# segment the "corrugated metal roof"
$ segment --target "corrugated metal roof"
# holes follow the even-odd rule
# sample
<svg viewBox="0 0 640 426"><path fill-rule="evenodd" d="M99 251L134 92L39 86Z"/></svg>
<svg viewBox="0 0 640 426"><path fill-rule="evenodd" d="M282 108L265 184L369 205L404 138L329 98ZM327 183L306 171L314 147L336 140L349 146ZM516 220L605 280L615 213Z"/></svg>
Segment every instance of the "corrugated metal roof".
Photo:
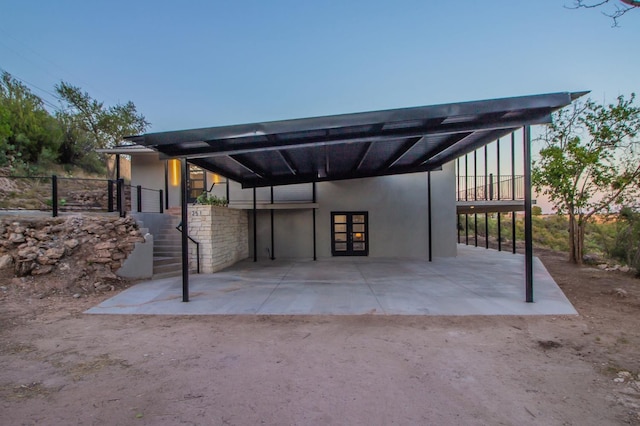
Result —
<svg viewBox="0 0 640 426"><path fill-rule="evenodd" d="M435 170L450 161L512 132L522 126L549 123L553 112L567 105L587 92L572 93L564 92L547 94L347 114L176 131L147 134L125 138L130 141L156 150L168 157L186 158L192 163L241 183L245 187L258 187L378 176Z"/></svg>

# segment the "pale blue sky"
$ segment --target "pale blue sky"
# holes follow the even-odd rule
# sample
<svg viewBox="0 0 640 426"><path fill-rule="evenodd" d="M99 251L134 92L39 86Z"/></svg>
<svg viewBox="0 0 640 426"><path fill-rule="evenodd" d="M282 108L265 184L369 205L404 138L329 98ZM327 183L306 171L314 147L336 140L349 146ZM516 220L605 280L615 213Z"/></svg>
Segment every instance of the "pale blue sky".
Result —
<svg viewBox="0 0 640 426"><path fill-rule="evenodd" d="M108 104L132 100L152 124L150 132L292 118L561 91L592 90L592 98L609 100L638 90L640 11L626 15L620 22L622 28L611 28L611 20L595 10L566 10L571 0L421 1L175 1L53 1L3 0L0 30L0 67L40 88L53 92L53 85L61 79L77 85ZM35 90L51 102L57 102L50 94Z"/></svg>

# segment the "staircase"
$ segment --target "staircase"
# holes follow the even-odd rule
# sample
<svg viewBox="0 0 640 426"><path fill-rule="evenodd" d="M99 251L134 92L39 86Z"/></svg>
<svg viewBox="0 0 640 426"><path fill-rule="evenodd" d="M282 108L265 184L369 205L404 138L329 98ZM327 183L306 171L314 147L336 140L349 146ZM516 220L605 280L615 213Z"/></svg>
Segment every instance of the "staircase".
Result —
<svg viewBox="0 0 640 426"><path fill-rule="evenodd" d="M162 224L158 233L154 237L153 270L153 279L157 279L177 276L181 275L182 268L181 257L181 234L176 228L180 220L176 217L167 215L167 220Z"/></svg>
<svg viewBox="0 0 640 426"><path fill-rule="evenodd" d="M148 227L150 232L154 238L153 261L153 279L157 279L180 276L182 272L182 258L181 233L176 228L180 222L180 217L169 211L168 214L156 214L134 213L138 222L140 227ZM190 272L197 272L194 269Z"/></svg>

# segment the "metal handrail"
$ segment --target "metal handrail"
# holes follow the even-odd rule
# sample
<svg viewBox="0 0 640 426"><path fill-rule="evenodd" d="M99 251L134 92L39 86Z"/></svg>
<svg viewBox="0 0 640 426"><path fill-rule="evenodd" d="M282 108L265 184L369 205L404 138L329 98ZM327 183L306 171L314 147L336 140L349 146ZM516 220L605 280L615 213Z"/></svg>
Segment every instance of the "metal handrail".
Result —
<svg viewBox="0 0 640 426"><path fill-rule="evenodd" d="M196 252L197 260L196 258L197 264L197 273L200 274L200 243L187 234L187 238L196 245ZM175 228L181 233L183 232L182 227L182 223L181 223Z"/></svg>

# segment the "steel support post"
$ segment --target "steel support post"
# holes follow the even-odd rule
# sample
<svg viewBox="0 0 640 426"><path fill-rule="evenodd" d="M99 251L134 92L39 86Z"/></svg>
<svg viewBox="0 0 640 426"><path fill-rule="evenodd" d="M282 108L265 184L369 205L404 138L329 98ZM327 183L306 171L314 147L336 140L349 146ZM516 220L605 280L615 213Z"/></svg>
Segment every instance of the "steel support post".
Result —
<svg viewBox="0 0 640 426"><path fill-rule="evenodd" d="M469 216L466 212L465 214L465 244L468 245L469 243L468 226L468 216Z"/></svg>
<svg viewBox="0 0 640 426"><path fill-rule="evenodd" d="M114 182L111 178L108 181L108 189L107 187L108 193L108 209L107 207L108 212L113 212L114 210L114 204L113 200L114 194Z"/></svg>
<svg viewBox="0 0 640 426"><path fill-rule="evenodd" d="M513 211L512 214L512 253L516 255L516 224L517 216L516 211Z"/></svg>
<svg viewBox="0 0 640 426"><path fill-rule="evenodd" d="M253 261L257 263L257 206L256 193L256 189L254 186L253 191L253 241L254 245L253 256Z"/></svg>
<svg viewBox="0 0 640 426"><path fill-rule="evenodd" d="M515 177L515 134L513 131L511 134L511 160L512 182L512 200L516 200L516 196L515 192L516 190ZM514 210L512 213L512 253L516 255L516 213Z"/></svg>
<svg viewBox="0 0 640 426"><path fill-rule="evenodd" d="M167 210L169 207L169 182L168 161L170 160L165 160L164 163L164 205ZM163 211L162 206L161 208L161 214ZM162 200L161 198L161 202L162 204Z"/></svg>
<svg viewBox="0 0 640 426"><path fill-rule="evenodd" d="M141 185L136 185L137 212L142 212L142 189Z"/></svg>
<svg viewBox="0 0 640 426"><path fill-rule="evenodd" d="M316 235L316 211L315 206L312 210L313 226L313 260L315 261L317 260ZM315 205L317 196L316 193L316 182L312 182L312 201Z"/></svg>
<svg viewBox="0 0 640 426"><path fill-rule="evenodd" d="M270 258L271 260L275 260L274 244L274 211L273 207L274 201L274 190L272 185L270 188L270 199L271 203L270 216L271 238L271 254Z"/></svg>
<svg viewBox="0 0 640 426"><path fill-rule="evenodd" d="M478 222L477 224L478 217L477 213L474 213L474 246L477 247L478 245Z"/></svg>
<svg viewBox="0 0 640 426"><path fill-rule="evenodd" d="M485 248L488 249L489 247L489 231L488 216L488 212L485 212L484 217L485 215Z"/></svg>
<svg viewBox="0 0 640 426"><path fill-rule="evenodd" d="M532 234L532 203L531 180L531 139L530 126L525 126L523 131L524 185L524 201L525 255L525 272L526 302L530 303L534 301L533 296L533 257Z"/></svg>
<svg viewBox="0 0 640 426"><path fill-rule="evenodd" d="M188 240L188 233L189 229L188 224L188 207L187 203L188 189L188 164L186 159L181 159L181 223L182 227L181 238L182 281L182 302L189 302L189 263Z"/></svg>
<svg viewBox="0 0 640 426"><path fill-rule="evenodd" d="M58 186L57 177L56 175L52 175L52 216L57 218L58 214Z"/></svg>
<svg viewBox="0 0 640 426"><path fill-rule="evenodd" d="M501 213L499 212L497 212L497 229L498 247L498 251L501 251L502 249L502 238L501 219Z"/></svg>
<svg viewBox="0 0 640 426"><path fill-rule="evenodd" d="M429 262L431 262L433 258L432 253L432 211L431 204L432 206L431 199L431 174L430 170L427 174L427 190L428 206L427 210L428 216L428 253L429 251L428 258Z"/></svg>

